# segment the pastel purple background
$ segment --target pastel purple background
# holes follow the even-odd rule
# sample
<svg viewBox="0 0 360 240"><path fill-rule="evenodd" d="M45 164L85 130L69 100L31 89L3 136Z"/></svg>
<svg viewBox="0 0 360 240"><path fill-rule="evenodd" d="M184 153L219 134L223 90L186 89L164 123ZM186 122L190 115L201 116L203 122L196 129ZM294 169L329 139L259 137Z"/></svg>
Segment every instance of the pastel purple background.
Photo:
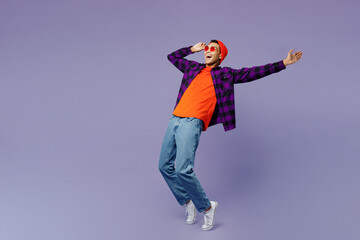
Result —
<svg viewBox="0 0 360 240"><path fill-rule="evenodd" d="M0 239L7 240L190 239L309 240L313 239L342 240L359 239L360 203L359 149L360 145L359 78L359 1L337 1L256 1L252 0L234 1L194 0L190 1L40 0L29 1L1 0L0 8ZM238 84L235 89L237 128L225 134L221 125L209 128L202 136L195 163L195 170L209 197L219 202L215 229L209 232L201 232L202 215L194 226L185 225L184 209L178 205L157 169L158 158L163 135L174 106L182 74L168 62L166 55L176 49L215 38L222 40L230 51L223 65L238 68L264 64L284 59L291 48L305 52L302 60L283 71L252 83ZM203 62L203 53L188 57Z"/></svg>

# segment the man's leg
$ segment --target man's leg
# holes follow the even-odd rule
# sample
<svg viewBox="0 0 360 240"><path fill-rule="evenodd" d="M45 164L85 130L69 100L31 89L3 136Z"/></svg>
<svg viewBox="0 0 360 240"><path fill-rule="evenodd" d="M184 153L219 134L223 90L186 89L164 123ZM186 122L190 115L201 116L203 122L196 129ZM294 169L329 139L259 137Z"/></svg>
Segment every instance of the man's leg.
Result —
<svg viewBox="0 0 360 240"><path fill-rule="evenodd" d="M190 198L181 183L178 177L175 172L175 166L174 162L176 157L176 152L177 146L175 140L175 133L178 129L180 122L178 117L172 116L165 134L162 145L159 162L159 169L166 182L180 205L183 205L188 202Z"/></svg>
<svg viewBox="0 0 360 240"><path fill-rule="evenodd" d="M194 164L195 153L197 149L200 137L202 130L202 120L195 118L180 118L180 124L175 132L176 150L176 164L175 168L176 174L180 180L182 185L200 213L210 208L211 206L210 202L205 193L202 187L193 170Z"/></svg>

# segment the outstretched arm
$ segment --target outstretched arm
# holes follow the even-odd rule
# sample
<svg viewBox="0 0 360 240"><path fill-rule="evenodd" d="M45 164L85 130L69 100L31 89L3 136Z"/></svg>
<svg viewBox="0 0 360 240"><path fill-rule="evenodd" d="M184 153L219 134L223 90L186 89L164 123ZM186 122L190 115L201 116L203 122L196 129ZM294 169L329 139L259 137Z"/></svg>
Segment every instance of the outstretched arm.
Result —
<svg viewBox="0 0 360 240"><path fill-rule="evenodd" d="M243 83L248 82L259 79L266 76L280 71L286 68L286 65L289 65L294 63L301 59L302 55L302 54L301 50L295 53L291 53L295 50L293 49L289 51L287 58L281 61L276 62L268 64L261 66L255 66L251 68L242 68L238 70L233 70L234 82L235 83Z"/></svg>
<svg viewBox="0 0 360 240"><path fill-rule="evenodd" d="M269 75L280 71L286 68L283 62L284 61L279 61L277 62L276 62L260 66L255 66L250 68L232 69L233 78L233 82L234 84L239 83L244 83L253 81Z"/></svg>

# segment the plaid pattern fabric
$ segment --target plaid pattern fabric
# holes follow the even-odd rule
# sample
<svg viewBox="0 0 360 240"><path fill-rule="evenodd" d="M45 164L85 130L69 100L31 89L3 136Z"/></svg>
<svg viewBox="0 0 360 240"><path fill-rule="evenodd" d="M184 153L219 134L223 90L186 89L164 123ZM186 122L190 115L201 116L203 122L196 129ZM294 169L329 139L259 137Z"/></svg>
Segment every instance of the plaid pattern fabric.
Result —
<svg viewBox="0 0 360 240"><path fill-rule="evenodd" d="M224 130L227 131L234 129L236 126L235 115L234 84L241 83L250 82L263 77L280 71L286 68L282 60L277 62L272 63L261 66L256 66L249 68L233 69L229 67L223 67L225 68L217 67L212 69L211 74L214 85L217 102L209 127L219 123L223 123ZM168 55L169 61L177 67L180 71L184 73L176 102L175 109L181 98L188 87L196 76L205 66L207 65L185 59L187 55L192 54L191 47L182 48Z"/></svg>

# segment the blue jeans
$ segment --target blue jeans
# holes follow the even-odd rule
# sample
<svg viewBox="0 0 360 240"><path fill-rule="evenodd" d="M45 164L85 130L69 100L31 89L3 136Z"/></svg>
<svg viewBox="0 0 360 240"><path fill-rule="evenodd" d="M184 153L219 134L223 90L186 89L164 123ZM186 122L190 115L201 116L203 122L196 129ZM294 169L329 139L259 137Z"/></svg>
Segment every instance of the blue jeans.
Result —
<svg viewBox="0 0 360 240"><path fill-rule="evenodd" d="M202 120L195 118L182 118L173 115L171 118L163 140L159 162L159 169L169 187L180 205L183 205L191 199L199 212L202 212L211 206L210 202L203 189L193 170L194 164L195 153L198 146L203 124Z"/></svg>

